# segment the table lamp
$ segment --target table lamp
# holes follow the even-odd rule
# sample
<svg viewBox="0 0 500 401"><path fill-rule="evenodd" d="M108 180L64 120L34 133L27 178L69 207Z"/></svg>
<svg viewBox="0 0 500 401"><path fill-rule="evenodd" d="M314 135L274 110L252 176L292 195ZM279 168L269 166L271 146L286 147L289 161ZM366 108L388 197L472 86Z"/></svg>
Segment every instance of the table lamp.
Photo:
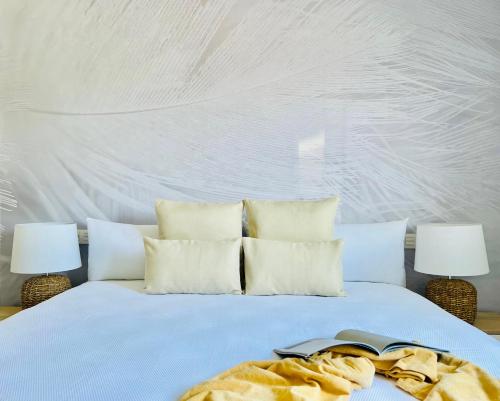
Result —
<svg viewBox="0 0 500 401"><path fill-rule="evenodd" d="M15 225L11 264L11 272L25 274L46 274L27 279L22 286L21 299L22 309L29 308L72 287L68 278L63 275L49 275L49 273L66 271L79 268L81 264L76 224L46 223L32 223Z"/></svg>
<svg viewBox="0 0 500 401"><path fill-rule="evenodd" d="M444 276L448 277L430 280L427 284L425 293L427 298L449 312L471 324L475 321L477 310L477 292L474 286L467 281L450 278L454 276L473 276L487 274L489 269L483 231L481 224L423 224L417 226L416 237L415 270L422 273Z"/></svg>

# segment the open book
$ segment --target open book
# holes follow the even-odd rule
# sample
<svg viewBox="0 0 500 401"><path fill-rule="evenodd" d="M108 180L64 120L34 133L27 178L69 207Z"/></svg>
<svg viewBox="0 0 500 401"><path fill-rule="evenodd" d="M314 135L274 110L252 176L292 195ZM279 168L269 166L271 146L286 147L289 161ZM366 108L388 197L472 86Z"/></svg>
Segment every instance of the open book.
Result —
<svg viewBox="0 0 500 401"><path fill-rule="evenodd" d="M414 341L406 341L364 331L350 329L341 331L333 338L321 338L308 340L282 349L275 349L274 352L283 357L292 356L296 356L304 358L309 358L314 354L341 345L348 345L360 347L377 354L378 355L401 348L410 347L417 347L426 348L437 352L444 353L450 351L420 344Z"/></svg>

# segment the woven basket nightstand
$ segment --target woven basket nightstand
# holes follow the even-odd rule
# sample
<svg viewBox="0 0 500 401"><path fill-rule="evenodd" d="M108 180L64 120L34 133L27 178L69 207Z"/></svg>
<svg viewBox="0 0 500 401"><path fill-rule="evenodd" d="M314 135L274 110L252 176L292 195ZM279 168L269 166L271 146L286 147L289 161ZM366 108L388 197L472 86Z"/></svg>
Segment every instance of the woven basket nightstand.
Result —
<svg viewBox="0 0 500 401"><path fill-rule="evenodd" d="M33 277L25 281L22 287L21 298L21 304L23 309L29 308L52 297L61 293L71 288L70 280L66 276L60 275L48 275L46 276L41 276Z"/></svg>
<svg viewBox="0 0 500 401"><path fill-rule="evenodd" d="M477 292L474 286L470 283L466 281L458 279L447 279L442 278L430 280L427 284L425 295L430 300L445 310L470 324L474 323L477 313Z"/></svg>

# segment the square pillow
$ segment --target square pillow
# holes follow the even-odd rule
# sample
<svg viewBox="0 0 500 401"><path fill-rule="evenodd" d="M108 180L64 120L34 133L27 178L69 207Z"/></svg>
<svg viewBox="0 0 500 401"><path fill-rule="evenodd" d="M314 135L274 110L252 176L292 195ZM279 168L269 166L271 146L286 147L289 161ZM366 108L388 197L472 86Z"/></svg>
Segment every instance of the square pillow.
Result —
<svg viewBox="0 0 500 401"><path fill-rule="evenodd" d="M240 266L240 257L241 239L213 241L195 240L161 240L145 237L144 242L146 256L145 279L145 289L148 294L185 293L208 294L240 294L241 290L239 270Z"/></svg>
<svg viewBox="0 0 500 401"><path fill-rule="evenodd" d="M139 225L125 224L89 218L87 219L88 241L88 280L144 280L144 275L145 257L143 240L143 236L158 238L158 227L155 225Z"/></svg>
<svg viewBox="0 0 500 401"><path fill-rule="evenodd" d="M230 203L198 203L180 202L168 200L158 200L156 203L156 211L159 229L159 234L161 239L174 239L219 240L242 238L242 214L243 206L242 202Z"/></svg>
<svg viewBox="0 0 500 401"><path fill-rule="evenodd" d="M406 281L406 276L404 263L405 259L404 245L408 218L398 221L363 224L337 224L335 230L335 237L344 239L345 244L343 254L343 271L345 281L357 281L376 282L394 284L405 287Z"/></svg>
<svg viewBox="0 0 500 401"><path fill-rule="evenodd" d="M247 215L248 225L248 235L254 238L274 240L299 241L327 241L332 239L332 234L334 227L334 220L339 200L338 196L321 200L305 201L275 201L245 200L244 203Z"/></svg>
<svg viewBox="0 0 500 401"><path fill-rule="evenodd" d="M251 295L272 295L276 294L307 295L340 296L346 295L343 289L342 264L342 254L343 240L304 242L298 242L267 240L248 238L243 238L243 244L245 260L246 294Z"/></svg>

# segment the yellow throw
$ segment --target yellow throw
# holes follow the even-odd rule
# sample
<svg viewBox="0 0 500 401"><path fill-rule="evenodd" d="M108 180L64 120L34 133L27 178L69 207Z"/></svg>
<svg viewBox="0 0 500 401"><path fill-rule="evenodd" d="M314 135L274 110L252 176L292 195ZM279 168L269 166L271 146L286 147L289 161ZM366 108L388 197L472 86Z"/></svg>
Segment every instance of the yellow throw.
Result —
<svg viewBox="0 0 500 401"><path fill-rule="evenodd" d="M348 400L352 389L370 387L375 372L373 364L367 358L352 357L346 356L310 361L294 358L288 358L280 360L245 362L217 376L211 380L200 384L189 391L180 399L184 401L227 401L231 400L246 401L295 401L304 400L313 401Z"/></svg>
<svg viewBox="0 0 500 401"><path fill-rule="evenodd" d="M396 385L420 400L431 401L496 401L500 400L500 381L490 376L478 367L469 362L447 355L440 356L429 350L417 348L405 348L379 356L352 346L336 347L334 351L318 354L308 360L297 358L288 358L281 360L259 361L245 362L209 380L194 387L181 397L181 401L348 401L352 390L370 387L375 372L397 380Z"/></svg>
<svg viewBox="0 0 500 401"><path fill-rule="evenodd" d="M423 382L412 379L400 379L396 382L398 386L420 400L431 401L463 400L486 401L496 401L500 400L500 380L493 378L484 371L475 365L467 361L461 360L451 355L443 355L437 364L438 375L436 383L431 383Z"/></svg>
<svg viewBox="0 0 500 401"><path fill-rule="evenodd" d="M435 352L421 348L405 348L396 350L379 356L369 351L353 346L339 346L332 349L332 354L337 355L346 355L364 357L370 359L374 365L376 372L395 379L402 379L406 378L413 379L420 382L424 381L435 382L438 380L438 356ZM329 353L319 355L322 357L328 357ZM320 356L316 356L312 358L317 358Z"/></svg>

